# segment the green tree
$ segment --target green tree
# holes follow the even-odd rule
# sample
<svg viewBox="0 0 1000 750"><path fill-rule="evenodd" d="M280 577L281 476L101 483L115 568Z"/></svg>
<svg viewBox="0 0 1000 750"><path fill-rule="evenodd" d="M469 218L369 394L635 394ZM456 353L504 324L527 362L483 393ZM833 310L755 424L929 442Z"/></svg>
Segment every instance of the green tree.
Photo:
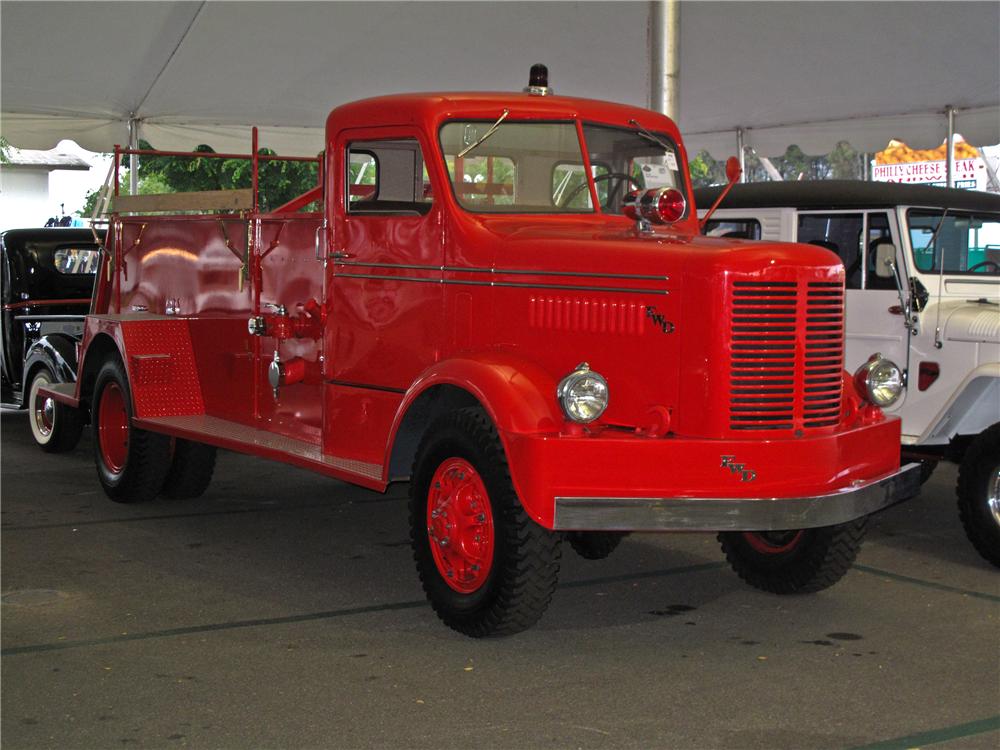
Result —
<svg viewBox="0 0 1000 750"><path fill-rule="evenodd" d="M249 158L241 159L189 156L144 155L138 159L138 194L240 189L252 187L252 163ZM258 160L258 188L260 209L264 211L272 210L317 185L317 164L313 162ZM93 191L87 195L84 207L77 213L82 216L91 216L98 191ZM120 170L120 191L128 192L129 174L127 167ZM208 154L215 152L209 145L199 145L193 153ZM274 156L274 152L268 149L259 149L258 154L262 156ZM147 143L140 140L140 148L144 150L153 148Z"/></svg>

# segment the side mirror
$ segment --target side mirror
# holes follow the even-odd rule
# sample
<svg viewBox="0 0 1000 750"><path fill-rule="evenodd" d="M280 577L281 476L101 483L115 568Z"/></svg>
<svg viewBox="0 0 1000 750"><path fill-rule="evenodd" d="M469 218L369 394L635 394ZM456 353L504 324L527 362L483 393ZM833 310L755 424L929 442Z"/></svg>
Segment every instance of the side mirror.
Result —
<svg viewBox="0 0 1000 750"><path fill-rule="evenodd" d="M699 229L703 232L706 225L711 216L722 202L732 188L740 178L742 174L742 169L738 158L734 156L730 156L727 160L725 169L728 183L722 191L716 201L699 221Z"/></svg>
<svg viewBox="0 0 1000 750"><path fill-rule="evenodd" d="M742 174L742 169L739 160L736 156L730 156L727 160L725 170L726 176L729 183L734 183L738 181Z"/></svg>
<svg viewBox="0 0 1000 750"><path fill-rule="evenodd" d="M895 265L896 249L894 245L890 242L879 242L875 249L876 253L875 272L876 276L880 278L893 278L895 275L893 269Z"/></svg>

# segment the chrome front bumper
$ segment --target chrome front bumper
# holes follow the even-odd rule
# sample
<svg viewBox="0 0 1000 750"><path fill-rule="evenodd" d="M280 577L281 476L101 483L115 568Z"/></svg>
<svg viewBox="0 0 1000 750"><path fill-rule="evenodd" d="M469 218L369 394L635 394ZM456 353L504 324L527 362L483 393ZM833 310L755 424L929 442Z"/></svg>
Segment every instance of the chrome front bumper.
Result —
<svg viewBox="0 0 1000 750"><path fill-rule="evenodd" d="M914 463L902 467L896 472L825 495L794 498L705 498L683 497L648 498L620 497L557 497L555 503L555 530L635 531L771 531L823 527L847 522L883 509L917 495L920 487L920 466Z"/></svg>

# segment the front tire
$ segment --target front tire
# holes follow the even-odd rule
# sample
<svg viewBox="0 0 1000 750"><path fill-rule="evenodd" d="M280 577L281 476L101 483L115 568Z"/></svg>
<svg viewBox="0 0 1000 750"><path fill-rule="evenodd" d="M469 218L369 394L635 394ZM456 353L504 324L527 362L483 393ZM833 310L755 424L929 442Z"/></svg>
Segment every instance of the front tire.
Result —
<svg viewBox="0 0 1000 750"><path fill-rule="evenodd" d="M628 536L628 532L614 532L584 531L582 532L566 532L566 539L572 548L580 557L590 560L599 560L607 558L619 545L624 538Z"/></svg>
<svg viewBox="0 0 1000 750"><path fill-rule="evenodd" d="M1000 423L988 428L975 438L966 451L959 468L957 488L959 515L968 538L980 555L995 566L1000 567Z"/></svg>
<svg viewBox="0 0 1000 750"><path fill-rule="evenodd" d="M867 516L841 525L780 532L724 532L717 535L723 550L732 568L743 580L756 588L776 594L790 594L811 593L830 587L844 576L854 562L865 534L867 521Z"/></svg>
<svg viewBox="0 0 1000 750"><path fill-rule="evenodd" d="M48 367L42 366L34 374L30 384L27 405L32 436L36 443L43 451L53 453L70 451L78 445L83 429L83 418L79 410L57 403L52 399L41 395L38 389L58 382Z"/></svg>
<svg viewBox="0 0 1000 750"><path fill-rule="evenodd" d="M532 626L545 611L556 587L560 555L559 536L532 522L521 505L512 484L504 451L496 429L482 409L470 408L445 414L433 423L418 448L410 488L411 541L419 577L433 609L444 623L461 633L474 637L514 634Z"/></svg>
<svg viewBox="0 0 1000 750"><path fill-rule="evenodd" d="M105 363L99 372L95 382L92 419L96 466L99 479L108 497L115 502L134 503L151 500L160 492L170 465L170 441L167 436L138 429L132 424L133 414L131 396L126 373L120 360L115 359Z"/></svg>

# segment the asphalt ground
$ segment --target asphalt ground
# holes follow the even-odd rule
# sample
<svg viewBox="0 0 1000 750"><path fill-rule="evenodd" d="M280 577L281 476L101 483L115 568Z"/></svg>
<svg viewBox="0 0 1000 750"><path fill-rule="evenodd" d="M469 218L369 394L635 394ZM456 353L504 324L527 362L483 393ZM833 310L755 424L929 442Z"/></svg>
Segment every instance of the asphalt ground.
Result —
<svg viewBox="0 0 1000 750"><path fill-rule="evenodd" d="M97 483L89 435L72 454L45 455L32 444L24 414L3 412L0 422L2 517L2 744L4 748L903 748L990 748L1000 747L1000 576L967 543L956 514L953 466L940 466L918 498L874 517L856 567L834 588L809 596L779 597L748 588L728 567L711 534L633 535L607 561L585 561L564 546L560 586L543 620L529 632L503 639L471 640L444 627L426 604L410 556L403 484L380 495L264 460L221 452L214 483L203 499L127 506L108 501Z"/></svg>

